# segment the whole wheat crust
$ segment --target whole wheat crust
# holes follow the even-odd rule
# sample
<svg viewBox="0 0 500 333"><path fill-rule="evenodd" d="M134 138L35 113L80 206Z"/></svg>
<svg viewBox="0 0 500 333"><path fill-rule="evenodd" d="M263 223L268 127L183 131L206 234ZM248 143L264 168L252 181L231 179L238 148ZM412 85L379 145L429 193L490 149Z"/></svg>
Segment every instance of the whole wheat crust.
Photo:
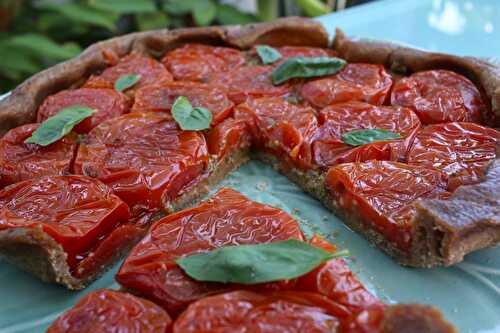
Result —
<svg viewBox="0 0 500 333"><path fill-rule="evenodd" d="M287 18L265 23L235 26L162 30L130 34L94 44L77 57L36 74L14 90L8 98L0 102L0 136L13 127L35 121L37 108L46 97L59 91L79 86L92 74L104 69L107 65L102 50L110 50L120 57L135 51L158 58L168 50L189 42L228 46L245 49L258 44L277 46L293 45L323 47L329 47L328 35L320 23L307 19L297 18ZM338 214L345 217L345 222L402 263L410 266L427 267L453 264L461 260L466 253L500 242L499 197L500 164L498 160L492 164L484 181L480 184L462 187L448 200L422 200L416 203L415 232L419 246L411 256L401 252L386 242L380 235L365 227L365 223L357 216L349 216L335 207L324 186L323 173L310 171L306 176L297 170L282 167L275 159L272 164ZM449 69L465 75L477 85L490 104L490 110L484 116L489 126L496 127L500 126L500 68L479 59L427 52L383 42L347 39L339 29L332 46L346 61L376 63L383 64L392 71L408 73L430 69ZM18 250L0 249L8 258L28 262L21 265L33 271L42 270L38 275L45 276L47 280L58 280L59 269L54 269L62 259L61 254L52 254L59 246L38 231L26 232L11 237L5 232L0 233L0 244L15 240L19 246ZM220 178L224 178L225 172L218 172L204 181L198 189L185 193L176 203L166 203L166 208L175 210L185 206L203 194ZM406 322L409 328L414 327L415 319L401 320L402 316L388 316L385 325L387 332L395 332L394 327ZM226 172L241 164L247 157L243 152L229 163ZM37 250L27 250L22 247L33 243L33 239L40 239ZM452 328L440 329L448 326L435 324L436 332L451 332ZM61 281L69 287L77 288L83 286L77 283ZM38 267L50 267L47 272L41 268L32 268L39 261L45 262ZM415 311L407 311L416 316L425 311L415 307ZM22 259L33 252L34 259ZM260 154L262 159L271 160L266 154Z"/></svg>

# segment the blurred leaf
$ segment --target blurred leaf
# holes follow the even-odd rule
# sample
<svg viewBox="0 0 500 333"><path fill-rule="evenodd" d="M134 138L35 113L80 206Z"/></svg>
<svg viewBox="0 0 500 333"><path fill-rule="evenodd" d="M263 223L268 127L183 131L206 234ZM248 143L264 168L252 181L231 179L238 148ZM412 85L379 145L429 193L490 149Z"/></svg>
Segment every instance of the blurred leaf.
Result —
<svg viewBox="0 0 500 333"><path fill-rule="evenodd" d="M16 76L16 79L21 76L22 73L33 73L39 71L41 67L34 59L25 53L21 50L11 45L5 41L0 41L0 59L3 59L0 63L0 72L7 74L10 76Z"/></svg>
<svg viewBox="0 0 500 333"><path fill-rule="evenodd" d="M196 7L197 7L200 0L167 0L164 4L164 8L169 14L176 15L185 15L194 11Z"/></svg>
<svg viewBox="0 0 500 333"><path fill-rule="evenodd" d="M156 11L157 9L153 0L132 0L128 1L120 0L90 0L89 3L90 6L104 11L108 11L113 12L118 14L141 13L151 13Z"/></svg>
<svg viewBox="0 0 500 333"><path fill-rule="evenodd" d="M213 21L216 16L217 8L212 0L199 0L192 13L196 24L199 26L204 26L209 25Z"/></svg>
<svg viewBox="0 0 500 333"><path fill-rule="evenodd" d="M251 14L241 12L236 8L230 5L222 4L217 7L217 12L216 17L217 21L221 24L227 24L229 25L250 23L258 21L257 17Z"/></svg>
<svg viewBox="0 0 500 333"><path fill-rule="evenodd" d="M306 15L311 16L318 16L326 14L330 12L330 10L326 4L319 0L295 0L297 1L297 5L304 11Z"/></svg>
<svg viewBox="0 0 500 333"><path fill-rule="evenodd" d="M163 29L168 27L170 20L167 14L162 12L155 12L157 13L137 14L136 19L138 26L139 30L144 31L148 30Z"/></svg>
<svg viewBox="0 0 500 333"><path fill-rule="evenodd" d="M275 19L278 15L279 5L279 1L277 0L258 0L257 5L258 3L258 16L261 20L265 21L269 21Z"/></svg>
<svg viewBox="0 0 500 333"><path fill-rule="evenodd" d="M40 56L43 56L59 60L67 59L78 55L82 50L78 47L75 48L75 44L69 47L64 47L59 45L50 39L42 35L38 34L24 34L12 37L8 40L9 44L10 44L23 49L29 50Z"/></svg>
<svg viewBox="0 0 500 333"><path fill-rule="evenodd" d="M70 19L77 22L81 22L105 28L111 30L115 30L115 22L118 16L110 13L104 13L98 10L80 4L72 3L55 4L49 1L41 2L42 9L44 8L56 11Z"/></svg>

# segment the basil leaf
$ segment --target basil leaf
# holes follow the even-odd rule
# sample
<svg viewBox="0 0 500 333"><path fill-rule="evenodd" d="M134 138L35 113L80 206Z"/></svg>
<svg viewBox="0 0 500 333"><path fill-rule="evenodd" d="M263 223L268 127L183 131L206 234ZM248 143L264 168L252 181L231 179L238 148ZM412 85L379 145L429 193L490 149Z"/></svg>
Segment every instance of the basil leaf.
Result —
<svg viewBox="0 0 500 333"><path fill-rule="evenodd" d="M333 57L296 57L288 59L279 66L273 70L271 76L272 82L275 86L281 84L292 78L304 78L324 76L334 74L341 70L345 65L346 61L342 59Z"/></svg>
<svg viewBox="0 0 500 333"><path fill-rule="evenodd" d="M115 81L114 87L116 91L121 92L128 89L132 87L141 79L141 75L135 74L128 74L122 76Z"/></svg>
<svg viewBox="0 0 500 333"><path fill-rule="evenodd" d="M264 45L258 45L256 48L258 54L263 64L265 64L265 65L274 63L280 59L282 58L282 56L280 52L274 48Z"/></svg>
<svg viewBox="0 0 500 333"><path fill-rule="evenodd" d="M379 129L364 129L360 130L356 130L352 131L342 134L342 141L348 145L357 146L377 141L383 141L401 138L400 134L392 132L387 130Z"/></svg>
<svg viewBox="0 0 500 333"><path fill-rule="evenodd" d="M196 131L201 130L208 129L212 120L212 114L207 108L197 107L193 108L188 99L182 95L177 98L172 106L171 111L175 121L177 122L182 130L189 130Z"/></svg>
<svg viewBox="0 0 500 333"><path fill-rule="evenodd" d="M50 117L40 124L40 126L33 132L31 136L24 141L26 143L33 143L42 146L46 146L57 141L66 135L79 123L92 115L98 111L82 106L72 106L63 109L56 114Z"/></svg>
<svg viewBox="0 0 500 333"><path fill-rule="evenodd" d="M224 247L205 253L180 258L176 262L184 271L187 275L196 280L201 281L219 282L226 283L253 284L292 279L303 275L311 271L323 263L333 258L347 255L346 251L331 253L298 240L290 239L266 244L231 246Z"/></svg>

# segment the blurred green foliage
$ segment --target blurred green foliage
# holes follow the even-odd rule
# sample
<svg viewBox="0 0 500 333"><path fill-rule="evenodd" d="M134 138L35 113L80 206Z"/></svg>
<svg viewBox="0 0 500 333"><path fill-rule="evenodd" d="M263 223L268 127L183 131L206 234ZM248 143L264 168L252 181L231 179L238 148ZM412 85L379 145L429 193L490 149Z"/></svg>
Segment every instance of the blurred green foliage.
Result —
<svg viewBox="0 0 500 333"><path fill-rule="evenodd" d="M53 64L77 55L87 46L97 41L130 32L164 28L174 28L186 26L204 26L218 24L243 24L251 22L273 19L280 14L303 14L312 16L326 14L330 9L327 4L319 0L257 0L257 13L252 14L241 11L231 5L213 0L32 0L0 0L0 92L9 91L29 76Z"/></svg>

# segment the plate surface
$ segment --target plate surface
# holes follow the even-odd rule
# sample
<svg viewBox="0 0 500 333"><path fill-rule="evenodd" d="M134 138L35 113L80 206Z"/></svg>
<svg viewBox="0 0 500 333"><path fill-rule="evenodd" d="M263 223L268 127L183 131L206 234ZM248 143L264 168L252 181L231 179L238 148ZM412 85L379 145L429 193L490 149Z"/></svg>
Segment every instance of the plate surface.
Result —
<svg viewBox="0 0 500 333"><path fill-rule="evenodd" d="M371 291L387 302L412 302L432 304L440 308L449 319L463 332L476 332L487 333L500 332L500 247L481 251L468 256L464 262L454 267L427 270L402 268L376 249L370 246L366 241L343 225L336 217L282 176L260 162L251 161L225 179L221 185L234 188L254 200L280 207L292 214L300 220L306 232L320 232L341 248L348 248L352 254L351 267ZM119 288L112 278L119 265L82 292L70 292L61 287L43 283L10 265L0 259L0 333L43 332L57 316L89 291L104 287L111 288ZM330 29L332 24L344 26L348 33L357 33L362 36L377 37L349 22L367 22L361 18L370 12L372 18L380 18L381 2L376 2L375 5L362 6L341 14L330 15L319 19ZM395 36L388 31L385 39L399 40L408 43L413 42L407 38ZM357 19L353 20L351 14L357 11ZM413 3L430 3L431 1L413 1ZM416 43L420 48L429 46ZM484 53L478 55L489 56L493 54ZM443 1L463 3L463 1ZM483 4L488 1L476 1ZM468 53L462 49L459 53Z"/></svg>

